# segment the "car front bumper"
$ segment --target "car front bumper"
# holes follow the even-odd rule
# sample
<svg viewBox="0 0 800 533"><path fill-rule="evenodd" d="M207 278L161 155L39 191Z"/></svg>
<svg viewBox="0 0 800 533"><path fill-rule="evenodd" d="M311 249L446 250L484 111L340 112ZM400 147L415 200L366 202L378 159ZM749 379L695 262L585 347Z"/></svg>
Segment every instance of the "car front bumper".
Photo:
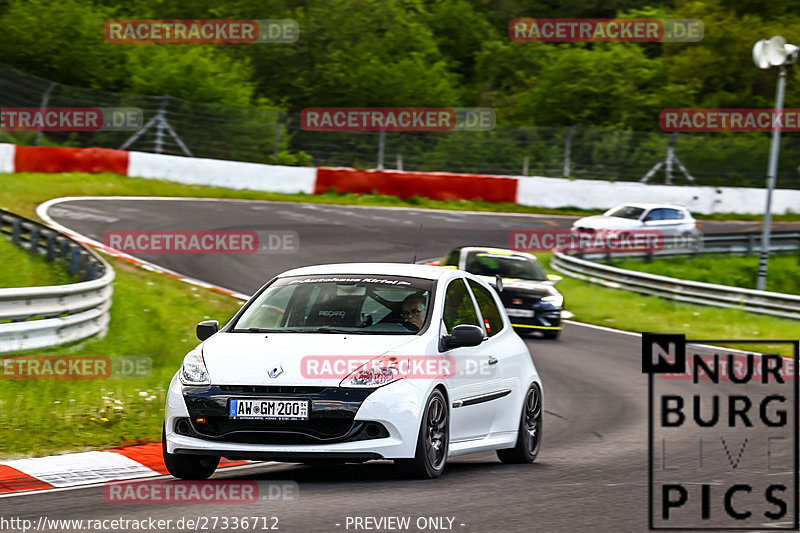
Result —
<svg viewBox="0 0 800 533"><path fill-rule="evenodd" d="M409 458L414 456L426 390L422 390L409 380L402 380L371 390L332 387L324 391L309 391L297 386L298 392L263 392L270 388L234 387L184 387L175 375L170 385L165 416L166 445L168 453L214 455L237 459L269 460L340 459L356 461L385 458ZM298 423L275 421L243 421L240 427L235 426L238 421L228 421L226 410L227 398L307 398L311 401L309 420ZM181 420L183 432L176 431L176 426ZM196 423L197 418L204 418L206 423ZM368 428L373 436L365 434ZM382 429L376 435L375 428Z"/></svg>
<svg viewBox="0 0 800 533"><path fill-rule="evenodd" d="M535 330L548 331L562 330L561 317L562 308L534 309L516 308L505 308L513 327L521 331L531 331Z"/></svg>

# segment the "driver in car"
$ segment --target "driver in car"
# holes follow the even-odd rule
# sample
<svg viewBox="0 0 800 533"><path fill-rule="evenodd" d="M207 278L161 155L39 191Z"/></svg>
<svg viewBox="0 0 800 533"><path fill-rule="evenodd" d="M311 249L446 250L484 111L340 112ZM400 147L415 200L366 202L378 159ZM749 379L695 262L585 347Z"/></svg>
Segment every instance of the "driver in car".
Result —
<svg viewBox="0 0 800 533"><path fill-rule="evenodd" d="M425 317L425 309L426 305L425 298L419 294L412 294L403 299L401 310L401 316L404 321L414 325L419 329L422 328Z"/></svg>

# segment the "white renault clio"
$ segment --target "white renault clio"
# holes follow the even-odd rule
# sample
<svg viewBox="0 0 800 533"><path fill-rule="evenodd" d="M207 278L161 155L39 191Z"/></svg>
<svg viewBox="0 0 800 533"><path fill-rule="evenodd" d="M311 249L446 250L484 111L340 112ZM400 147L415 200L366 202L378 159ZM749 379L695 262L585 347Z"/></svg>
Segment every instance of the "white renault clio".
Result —
<svg viewBox="0 0 800 533"><path fill-rule="evenodd" d="M527 347L513 329L495 289L477 277L463 271L423 265L387 264L339 264L308 267L287 271L264 285L221 330L215 320L199 323L196 333L203 342L188 354L170 383L166 405L163 445L164 460L171 475L186 479L205 479L214 473L220 458L296 462L332 461L357 462L390 458L406 472L426 479L440 476L448 458L467 453L496 450L501 461L509 463L532 463L540 450L542 434L543 386Z"/></svg>

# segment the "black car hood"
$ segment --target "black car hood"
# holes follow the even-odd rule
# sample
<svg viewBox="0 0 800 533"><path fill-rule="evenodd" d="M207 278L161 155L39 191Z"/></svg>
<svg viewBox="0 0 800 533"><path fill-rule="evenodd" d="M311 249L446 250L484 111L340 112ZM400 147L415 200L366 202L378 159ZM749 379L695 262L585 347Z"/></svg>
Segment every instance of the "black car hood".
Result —
<svg viewBox="0 0 800 533"><path fill-rule="evenodd" d="M500 293L502 297L505 293L538 298L560 294L550 283L510 278L503 278L503 291ZM495 278L480 276L494 286L496 281Z"/></svg>

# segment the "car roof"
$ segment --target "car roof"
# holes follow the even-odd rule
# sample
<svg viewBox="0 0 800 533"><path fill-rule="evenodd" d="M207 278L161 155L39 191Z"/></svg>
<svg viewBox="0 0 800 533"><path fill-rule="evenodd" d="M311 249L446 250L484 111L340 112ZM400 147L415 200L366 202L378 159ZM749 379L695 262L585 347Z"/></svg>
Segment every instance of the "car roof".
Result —
<svg viewBox="0 0 800 533"><path fill-rule="evenodd" d="M676 204L662 203L638 202L627 202L618 205L610 209L615 209L619 207L625 206L636 207L645 209L658 208L668 208L684 210L689 210L684 206Z"/></svg>
<svg viewBox="0 0 800 533"><path fill-rule="evenodd" d="M466 252L479 251L493 253L500 255L508 255L521 256L534 261L538 261L538 259L533 255L526 252L521 252L517 250L482 246L465 246L461 248L461 253Z"/></svg>
<svg viewBox="0 0 800 533"><path fill-rule="evenodd" d="M326 264L303 267L294 269L281 273L278 277L326 274L371 275L406 276L435 280L453 276L453 270L429 265L402 263L339 263L337 264Z"/></svg>

